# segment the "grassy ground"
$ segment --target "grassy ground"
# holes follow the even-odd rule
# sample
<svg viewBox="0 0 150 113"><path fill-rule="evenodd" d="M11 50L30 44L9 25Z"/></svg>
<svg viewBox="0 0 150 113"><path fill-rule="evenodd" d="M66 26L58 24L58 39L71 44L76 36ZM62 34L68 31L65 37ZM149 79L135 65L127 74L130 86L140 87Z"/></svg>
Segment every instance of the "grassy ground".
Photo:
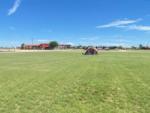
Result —
<svg viewBox="0 0 150 113"><path fill-rule="evenodd" d="M67 52L53 52L49 53L17 53L0 54L0 113L149 113L150 111L150 53L145 52L139 53L134 52L126 53L101 53L96 56L84 56L79 53Z"/></svg>

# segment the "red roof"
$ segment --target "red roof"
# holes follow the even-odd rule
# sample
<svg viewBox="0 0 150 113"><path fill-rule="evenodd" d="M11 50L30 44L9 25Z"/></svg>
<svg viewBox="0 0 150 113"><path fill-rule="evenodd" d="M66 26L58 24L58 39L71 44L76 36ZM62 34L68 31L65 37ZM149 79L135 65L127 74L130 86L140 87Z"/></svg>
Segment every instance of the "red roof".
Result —
<svg viewBox="0 0 150 113"><path fill-rule="evenodd" d="M39 47L44 48L48 48L49 46L49 44L48 44L44 43L46 44L40 44Z"/></svg>
<svg viewBox="0 0 150 113"><path fill-rule="evenodd" d="M49 44L44 43L42 44L36 44L26 45L27 48L31 48L35 47L43 49L45 49L49 47Z"/></svg>

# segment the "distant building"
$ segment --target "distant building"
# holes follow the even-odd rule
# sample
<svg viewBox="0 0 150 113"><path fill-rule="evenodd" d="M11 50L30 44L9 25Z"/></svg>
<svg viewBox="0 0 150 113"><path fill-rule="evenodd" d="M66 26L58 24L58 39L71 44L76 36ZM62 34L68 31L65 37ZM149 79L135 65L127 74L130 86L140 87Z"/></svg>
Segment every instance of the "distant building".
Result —
<svg viewBox="0 0 150 113"><path fill-rule="evenodd" d="M45 50L43 49L48 49L49 48L49 44L45 43L42 44L41 45L40 43L39 48Z"/></svg>
<svg viewBox="0 0 150 113"><path fill-rule="evenodd" d="M38 49L39 47L40 46L36 44L32 44L30 45L26 45L25 44L24 49Z"/></svg>
<svg viewBox="0 0 150 113"><path fill-rule="evenodd" d="M49 44L43 43L45 44L34 44L26 45L25 44L24 49L30 49L28 50L32 49L37 50L35 49L40 49L44 50L49 48Z"/></svg>
<svg viewBox="0 0 150 113"><path fill-rule="evenodd" d="M44 43L40 44L27 44L29 45L24 44L24 47L21 49L34 50L43 50L50 49L49 46L49 44L47 43ZM60 49L67 49L71 48L71 45L67 44L59 44L57 48Z"/></svg>
<svg viewBox="0 0 150 113"><path fill-rule="evenodd" d="M71 45L67 44L59 44L58 47L58 49L67 49L71 48Z"/></svg>

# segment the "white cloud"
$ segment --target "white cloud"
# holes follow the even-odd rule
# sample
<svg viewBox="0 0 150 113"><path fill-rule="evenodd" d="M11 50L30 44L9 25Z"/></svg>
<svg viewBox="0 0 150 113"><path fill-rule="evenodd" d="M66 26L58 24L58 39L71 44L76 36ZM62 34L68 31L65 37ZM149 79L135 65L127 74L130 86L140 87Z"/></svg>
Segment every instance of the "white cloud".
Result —
<svg viewBox="0 0 150 113"><path fill-rule="evenodd" d="M15 0L14 4L13 5L9 10L8 12L8 16L9 16L15 13L19 7L21 3L21 0Z"/></svg>
<svg viewBox="0 0 150 113"><path fill-rule="evenodd" d="M99 39L101 37L95 36L91 37L85 37L79 38L82 40L94 41Z"/></svg>
<svg viewBox="0 0 150 113"><path fill-rule="evenodd" d="M72 42L68 42L65 44L72 45L76 45Z"/></svg>
<svg viewBox="0 0 150 113"><path fill-rule="evenodd" d="M125 20L120 20L114 21L110 23L104 25L96 26L96 28L104 28L117 27L125 27L123 26L127 25L131 24L136 23L142 19L137 19L133 20L129 19L123 19Z"/></svg>
<svg viewBox="0 0 150 113"><path fill-rule="evenodd" d="M131 26L127 26L127 28L133 30L146 31L150 31L150 26L137 25L133 25Z"/></svg>
<svg viewBox="0 0 150 113"><path fill-rule="evenodd" d="M134 24L136 23L142 20L143 19L134 19L136 20L132 19L133 20L129 19L124 19L126 20L120 20L114 21L110 23L103 25L97 26L97 28L109 28L113 27L118 28L129 30L133 30L144 31L150 31L150 26L138 25Z"/></svg>
<svg viewBox="0 0 150 113"><path fill-rule="evenodd" d="M39 39L36 41L44 43L45 42L49 42L49 40L43 39Z"/></svg>

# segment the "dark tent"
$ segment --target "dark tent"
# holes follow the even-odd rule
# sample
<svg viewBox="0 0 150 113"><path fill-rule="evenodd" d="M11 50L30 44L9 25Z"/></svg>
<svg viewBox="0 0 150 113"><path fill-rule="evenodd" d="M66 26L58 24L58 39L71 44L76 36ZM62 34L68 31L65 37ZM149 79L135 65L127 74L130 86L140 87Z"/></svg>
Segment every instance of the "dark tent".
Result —
<svg viewBox="0 0 150 113"><path fill-rule="evenodd" d="M98 50L96 48L90 47L86 50L85 55L94 55L98 54Z"/></svg>

